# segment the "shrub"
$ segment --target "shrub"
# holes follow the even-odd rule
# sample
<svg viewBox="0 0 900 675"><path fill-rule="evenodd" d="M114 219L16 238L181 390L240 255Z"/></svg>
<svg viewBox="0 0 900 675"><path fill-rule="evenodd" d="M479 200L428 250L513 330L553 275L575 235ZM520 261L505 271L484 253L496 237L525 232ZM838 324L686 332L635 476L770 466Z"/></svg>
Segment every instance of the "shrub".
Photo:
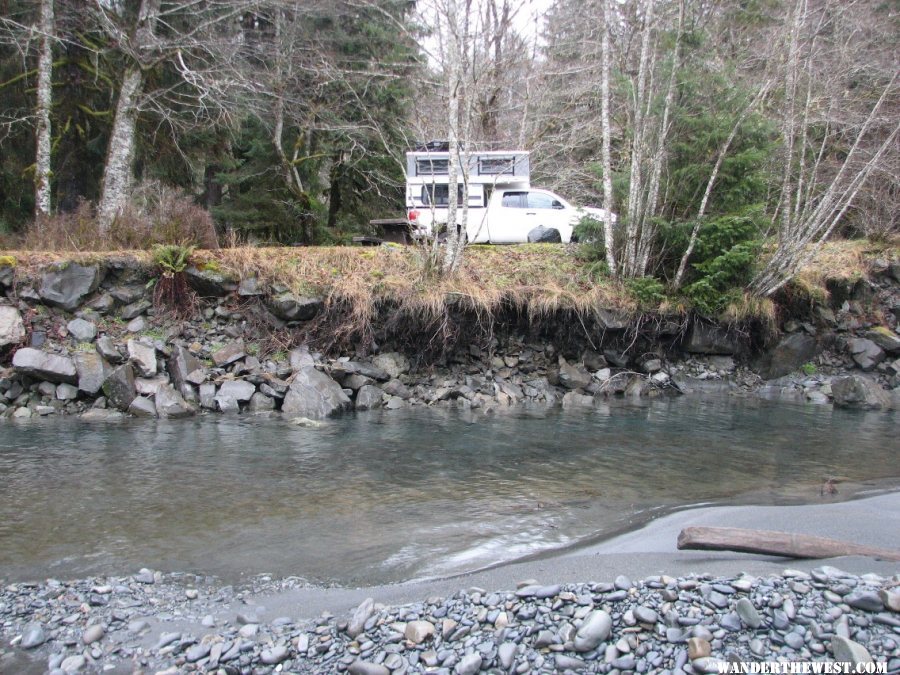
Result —
<svg viewBox="0 0 900 675"><path fill-rule="evenodd" d="M161 272L160 276L155 282L153 299L154 305L158 312L170 312L178 318L191 315L197 307L197 300L196 295L190 287L184 271L190 263L190 259L194 250L193 246L179 244L157 245L153 251L153 260Z"/></svg>
<svg viewBox="0 0 900 675"><path fill-rule="evenodd" d="M626 284L629 291L642 308L657 308L665 299L664 284L658 280L652 277L641 277L628 280Z"/></svg>

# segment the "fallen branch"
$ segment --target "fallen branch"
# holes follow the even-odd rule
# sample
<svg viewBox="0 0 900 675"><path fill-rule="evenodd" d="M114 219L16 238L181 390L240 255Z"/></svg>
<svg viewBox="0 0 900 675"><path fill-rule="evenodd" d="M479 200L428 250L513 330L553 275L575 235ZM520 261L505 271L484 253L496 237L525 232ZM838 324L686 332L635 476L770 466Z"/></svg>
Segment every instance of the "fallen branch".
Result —
<svg viewBox="0 0 900 675"><path fill-rule="evenodd" d="M834 539L773 531L719 527L689 527L683 529L678 536L677 545L678 550L708 550L731 551L798 558L827 558L854 555L858 555L885 559L892 561L900 561L900 551L875 548Z"/></svg>

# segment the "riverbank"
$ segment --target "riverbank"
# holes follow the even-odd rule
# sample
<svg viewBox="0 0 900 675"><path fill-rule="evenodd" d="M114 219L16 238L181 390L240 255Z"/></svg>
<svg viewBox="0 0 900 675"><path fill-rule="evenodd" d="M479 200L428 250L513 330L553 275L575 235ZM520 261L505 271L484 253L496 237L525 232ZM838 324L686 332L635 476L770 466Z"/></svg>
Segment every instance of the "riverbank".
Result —
<svg viewBox="0 0 900 675"><path fill-rule="evenodd" d="M716 322L673 307L641 307L623 287L593 280L566 247L530 246L473 249L464 276L422 285L414 248L275 250L247 249L197 253L196 264L185 269L180 315L161 304L154 285L166 283L146 253L86 254L73 260L34 253L0 257L0 351L0 416L19 420L56 415L82 415L99 421L121 417L182 417L204 412L283 412L295 419L322 419L352 409L448 406L484 411L524 403L573 407L595 405L611 397L649 397L709 390L859 408L890 409L900 402L900 338L895 331L900 310L900 265L887 259L866 262L868 277L860 276L862 253L855 250L856 265L837 272L837 263L818 271L816 291L740 315L738 308Z"/></svg>
<svg viewBox="0 0 900 675"><path fill-rule="evenodd" d="M0 596L0 624L4 647L0 667L23 673L51 670L93 672L205 672L218 666L232 672L308 672L402 673L433 672L549 672L674 671L711 672L722 660L865 660L868 656L896 671L900 629L899 565L860 557L821 561L791 561L738 554L674 551L676 532L687 523L757 527L824 536L844 536L858 544L885 545L900 528L900 492L845 503L790 507L739 507L692 509L661 518L643 529L588 548L447 579L359 589L304 588L297 580L258 578L244 588L218 587L213 580L145 571L122 577L5 585Z"/></svg>

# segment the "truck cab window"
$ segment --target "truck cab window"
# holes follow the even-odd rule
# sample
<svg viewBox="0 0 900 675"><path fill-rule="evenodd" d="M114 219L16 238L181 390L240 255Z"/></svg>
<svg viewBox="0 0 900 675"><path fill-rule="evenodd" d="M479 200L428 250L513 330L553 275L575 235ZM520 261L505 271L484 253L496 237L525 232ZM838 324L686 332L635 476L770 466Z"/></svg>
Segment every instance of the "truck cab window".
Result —
<svg viewBox="0 0 900 675"><path fill-rule="evenodd" d="M531 209L544 209L561 208L561 203L558 207L554 205L560 203L549 195L543 193L533 192L529 192L527 196L527 207Z"/></svg>
<svg viewBox="0 0 900 675"><path fill-rule="evenodd" d="M507 192L503 194L502 207L509 208L524 208L527 206L524 198L527 193L523 192Z"/></svg>

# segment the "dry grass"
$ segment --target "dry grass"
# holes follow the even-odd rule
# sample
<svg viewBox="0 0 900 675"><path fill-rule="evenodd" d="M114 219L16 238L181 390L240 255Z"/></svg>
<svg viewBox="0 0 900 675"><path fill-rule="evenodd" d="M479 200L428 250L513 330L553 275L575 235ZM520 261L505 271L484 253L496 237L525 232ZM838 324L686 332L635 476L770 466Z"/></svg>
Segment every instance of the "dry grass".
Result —
<svg viewBox="0 0 900 675"><path fill-rule="evenodd" d="M874 259L879 258L890 260L900 259L900 235L885 242L873 242L864 239L848 240L831 240L822 245L813 258L798 274L797 280L807 286L824 288L826 279L845 279L860 278L867 275Z"/></svg>

